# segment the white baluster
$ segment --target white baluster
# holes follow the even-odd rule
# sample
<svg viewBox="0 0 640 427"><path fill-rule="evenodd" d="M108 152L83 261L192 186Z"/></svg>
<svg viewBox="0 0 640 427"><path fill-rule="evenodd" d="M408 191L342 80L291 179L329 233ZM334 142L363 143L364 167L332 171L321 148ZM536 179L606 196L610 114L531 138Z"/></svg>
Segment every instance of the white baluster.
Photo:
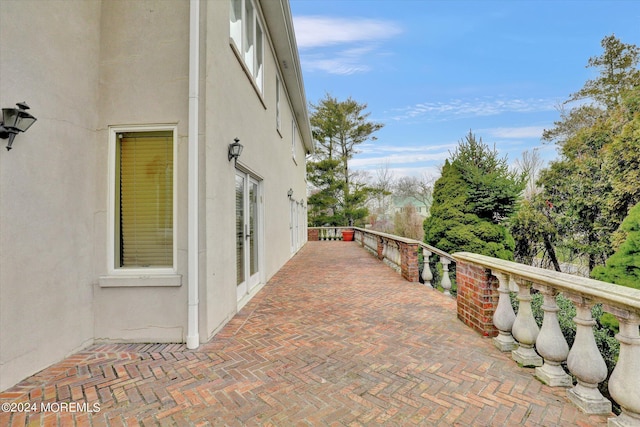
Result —
<svg viewBox="0 0 640 427"><path fill-rule="evenodd" d="M383 248L382 253L383 257L383 261L388 258L389 250L388 240L383 238L382 240Z"/></svg>
<svg viewBox="0 0 640 427"><path fill-rule="evenodd" d="M393 246L393 263L399 267L400 268L402 263L401 258L401 251L399 247L399 243L394 241Z"/></svg>
<svg viewBox="0 0 640 427"><path fill-rule="evenodd" d="M640 317L638 313L633 313L626 310L618 310L612 307L605 307L606 311L615 314L619 321L620 330L616 337L620 344L619 356L614 370L609 379L608 388L613 399L621 406L622 412L617 418L608 419L608 425L617 427L630 426L640 426Z"/></svg>
<svg viewBox="0 0 640 427"><path fill-rule="evenodd" d="M567 294L567 297L575 303L577 314L574 320L576 324L576 334L574 342L567 359L567 365L570 371L577 379L577 384L567 392L569 399L584 412L590 414L606 414L611 412L612 407L610 401L603 397L597 387L599 383L606 379L608 371L604 360L596 344L593 332L593 327L596 323L592 317L591 310L593 303L589 300L581 296Z"/></svg>
<svg viewBox="0 0 640 427"><path fill-rule="evenodd" d="M557 315L559 309L556 302L556 298L557 292L552 288L548 286L538 285L534 285L542 294L544 299L542 307L544 314L543 323L536 341L536 350L544 358L544 363L542 367L536 367L535 372L535 376L549 386L564 386L568 387L572 386L572 382L571 378L564 370L560 364L566 360L569 351L569 347L565 339L560 327Z"/></svg>
<svg viewBox="0 0 640 427"><path fill-rule="evenodd" d="M498 290L499 294L498 304L493 315L493 324L499 330L499 335L493 339L494 345L503 352L512 351L518 347L511 333L513 324L516 317L510 300L508 282L509 284L509 276L500 272L492 271L492 274L499 280L499 286Z"/></svg>
<svg viewBox="0 0 640 427"><path fill-rule="evenodd" d="M450 292L452 285L449 275L449 270L448 268L451 260L440 256L440 261L442 265L443 271L443 275L441 281L441 285L444 291L443 290L444 295L451 295Z"/></svg>
<svg viewBox="0 0 640 427"><path fill-rule="evenodd" d="M433 279L433 275L430 268L430 263L429 259L432 253L425 248L423 248L423 265L422 278L424 282L425 286L430 287L428 288L433 288L431 281Z"/></svg>
<svg viewBox="0 0 640 427"><path fill-rule="evenodd" d="M531 282L524 280L519 280L518 285L519 289L517 298L519 302L518 312L512 328L513 337L517 340L519 345L517 349L512 351L512 358L518 363L525 367L543 366L542 358L534 351L534 344L539 333L539 329L532 314L531 303L532 298L530 292Z"/></svg>

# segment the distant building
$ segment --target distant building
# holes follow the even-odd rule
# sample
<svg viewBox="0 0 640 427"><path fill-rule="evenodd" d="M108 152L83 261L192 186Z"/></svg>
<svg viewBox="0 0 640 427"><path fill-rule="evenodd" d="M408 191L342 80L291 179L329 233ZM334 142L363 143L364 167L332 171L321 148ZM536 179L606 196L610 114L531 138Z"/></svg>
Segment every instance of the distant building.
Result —
<svg viewBox="0 0 640 427"><path fill-rule="evenodd" d="M73 0L67 1L5 1L0 8L0 107L6 108L25 100L38 120L26 133L17 135L12 150L0 154L0 391L93 342L186 342L191 349L211 338L306 241L306 210L305 155L313 149L306 100L288 0L135 1ZM244 149L236 162L228 156L229 146L237 138Z"/></svg>
<svg viewBox="0 0 640 427"><path fill-rule="evenodd" d="M428 205L412 197L404 198L397 197L393 197L392 201L393 201L392 205L393 213L402 212L409 206L415 207L415 212L424 219L429 216L429 213L431 205L430 202Z"/></svg>

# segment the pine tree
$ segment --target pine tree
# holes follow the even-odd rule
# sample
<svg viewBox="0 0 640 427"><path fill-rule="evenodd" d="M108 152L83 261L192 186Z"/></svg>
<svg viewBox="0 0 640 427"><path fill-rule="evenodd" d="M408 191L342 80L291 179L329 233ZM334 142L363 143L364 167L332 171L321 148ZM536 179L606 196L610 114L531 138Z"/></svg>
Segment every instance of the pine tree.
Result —
<svg viewBox="0 0 640 427"><path fill-rule="evenodd" d="M349 161L357 152L357 145L369 140L375 140L374 133L381 128L382 124L368 121L369 113L364 113L368 105L358 103L350 98L342 102L327 94L317 105L311 105L312 113L310 118L316 149L314 157L307 163L307 176L313 188L309 200L310 209L309 224L313 226L329 225L361 225L368 213L365 204L369 189L358 181L349 167Z"/></svg>
<svg viewBox="0 0 640 427"><path fill-rule="evenodd" d="M600 266L595 268L592 273L592 277L600 280L624 286L640 289L640 202L629 211L629 215L625 219L620 226L620 230L624 237L623 241L616 252L612 256L607 259L605 266Z"/></svg>
<svg viewBox="0 0 640 427"><path fill-rule="evenodd" d="M447 160L442 169L441 176L435 183L430 216L424 221L425 242L448 252L467 251L504 259L513 259L515 242L502 222L513 210L519 194L524 186L524 180L509 171L506 162L506 158L499 158L495 149L492 150L470 132L452 155L451 161Z"/></svg>

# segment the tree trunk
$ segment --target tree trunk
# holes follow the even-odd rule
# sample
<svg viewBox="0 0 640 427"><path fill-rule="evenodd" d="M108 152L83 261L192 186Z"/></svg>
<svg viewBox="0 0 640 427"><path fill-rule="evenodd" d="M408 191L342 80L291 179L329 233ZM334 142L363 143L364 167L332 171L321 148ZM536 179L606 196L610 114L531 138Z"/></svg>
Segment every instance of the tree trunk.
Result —
<svg viewBox="0 0 640 427"><path fill-rule="evenodd" d="M555 253L555 251L547 234L545 234L544 237L544 242L545 248L550 258L555 270L561 273L561 269Z"/></svg>

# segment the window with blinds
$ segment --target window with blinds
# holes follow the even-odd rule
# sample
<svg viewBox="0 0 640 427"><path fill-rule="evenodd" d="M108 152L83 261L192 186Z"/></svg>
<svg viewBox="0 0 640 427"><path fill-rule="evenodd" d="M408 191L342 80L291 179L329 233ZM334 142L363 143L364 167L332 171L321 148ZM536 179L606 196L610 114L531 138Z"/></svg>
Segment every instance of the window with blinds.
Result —
<svg viewBox="0 0 640 427"><path fill-rule="evenodd" d="M115 256L116 268L160 268L173 267L174 241L173 225L174 197L173 179L174 159L174 140L172 131L149 131L147 132L122 132L116 134L116 198L115 233L116 237Z"/></svg>

